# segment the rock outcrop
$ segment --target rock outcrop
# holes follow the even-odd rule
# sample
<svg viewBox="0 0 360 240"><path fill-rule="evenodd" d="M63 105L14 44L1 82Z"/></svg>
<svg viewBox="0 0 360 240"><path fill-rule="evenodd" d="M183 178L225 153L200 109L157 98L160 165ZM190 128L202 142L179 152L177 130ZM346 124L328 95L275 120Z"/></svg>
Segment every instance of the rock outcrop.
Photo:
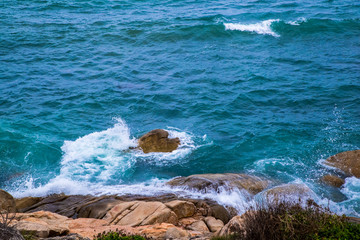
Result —
<svg viewBox="0 0 360 240"><path fill-rule="evenodd" d="M231 190L236 189L241 190L245 190L252 194L258 193L265 189L268 185L268 181L260 179L259 177L252 176L244 174L226 173L222 174L203 174L191 175L187 177L178 177L174 179L167 182L167 184L174 187L179 186L194 190L197 190L202 192L215 191L219 192L221 188L227 190Z"/></svg>
<svg viewBox="0 0 360 240"><path fill-rule="evenodd" d="M339 153L330 157L326 159L325 164L336 168L339 169L349 176L356 176L354 177L360 178L360 150L354 150L352 151L348 151Z"/></svg>
<svg viewBox="0 0 360 240"><path fill-rule="evenodd" d="M270 202L275 201L275 202L280 201L292 201L296 202L300 200L302 201L306 201L307 199L311 199L315 195L314 194L310 188L303 184L286 184L278 186L277 186L267 190L260 194L268 201Z"/></svg>
<svg viewBox="0 0 360 240"><path fill-rule="evenodd" d="M331 186L339 188L345 183L345 180L337 176L333 175L329 175L331 174L327 175L326 175L321 178L321 181Z"/></svg>
<svg viewBox="0 0 360 240"><path fill-rule="evenodd" d="M139 147L143 150L144 153L157 152L171 152L177 149L180 144L180 142L179 138L168 138L169 134L167 131L160 129L155 129L144 135L138 140Z"/></svg>
<svg viewBox="0 0 360 240"><path fill-rule="evenodd" d="M244 218L241 216L235 216L223 227L217 233L218 236L225 236L230 235L232 234L241 232L243 227L244 222Z"/></svg>
<svg viewBox="0 0 360 240"><path fill-rule="evenodd" d="M16 204L14 198L13 199L12 195L5 191L0 189L0 211L3 210L11 212L15 212L16 210Z"/></svg>
<svg viewBox="0 0 360 240"><path fill-rule="evenodd" d="M114 206L105 216L103 219L109 222L113 225L119 225L136 226L149 225L157 223L162 223L164 222L169 223L176 224L178 219L175 213L172 211L161 202L145 202L136 201L132 202L124 202Z"/></svg>

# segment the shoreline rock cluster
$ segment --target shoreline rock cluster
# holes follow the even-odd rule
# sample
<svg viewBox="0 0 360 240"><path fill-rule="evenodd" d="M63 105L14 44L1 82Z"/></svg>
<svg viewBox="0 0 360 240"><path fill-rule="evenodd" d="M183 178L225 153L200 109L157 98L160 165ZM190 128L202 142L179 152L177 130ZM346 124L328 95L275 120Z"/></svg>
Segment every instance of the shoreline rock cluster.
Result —
<svg viewBox="0 0 360 240"><path fill-rule="evenodd" d="M21 232L32 234L37 238L63 240L80 240L91 239L96 235L105 231L112 231L119 230L128 234L139 235L154 239L210 239L214 236L226 235L239 230L243 220L237 213L235 209L220 205L212 200L206 199L191 199L181 198L173 194L152 197L131 195L121 196L113 195L107 196L73 195L55 194L44 197L28 197L15 199L7 192L0 190L0 208L13 213L13 220L9 224ZM251 195L260 194L266 200L276 200L291 199L291 197L306 199L311 198L313 193L305 184L286 184L278 186L273 186L270 180L244 174L225 173L223 174L200 174L175 178L166 183L172 187L198 191L204 193L211 191L215 192L228 191L242 191ZM341 176L352 176L359 177L360 155L360 150L356 150L337 154L327 159L325 163L335 168L339 175L334 175L335 179ZM357 218L351 220L360 223Z"/></svg>

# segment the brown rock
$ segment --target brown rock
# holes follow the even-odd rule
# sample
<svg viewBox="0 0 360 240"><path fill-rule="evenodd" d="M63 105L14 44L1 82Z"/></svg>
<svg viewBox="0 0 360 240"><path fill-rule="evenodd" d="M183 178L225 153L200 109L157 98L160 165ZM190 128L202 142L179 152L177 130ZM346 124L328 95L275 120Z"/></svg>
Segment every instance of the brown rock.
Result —
<svg viewBox="0 0 360 240"><path fill-rule="evenodd" d="M77 217L80 218L95 218L100 219L104 217L108 211L116 205L122 202L114 198L104 198L82 205L77 211Z"/></svg>
<svg viewBox="0 0 360 240"><path fill-rule="evenodd" d="M134 230L134 228L126 226L119 226L113 225L111 226L101 226L94 228L89 227L79 228L75 228L70 230L70 233L79 235L82 237L86 238L93 239L93 237L103 233L105 232L116 231L120 231L125 233L128 235L135 235L140 234Z"/></svg>
<svg viewBox="0 0 360 240"><path fill-rule="evenodd" d="M181 186L205 192L212 191L220 191L219 187L227 190L238 189L244 189L253 194L259 193L263 190L268 186L268 182L257 177L244 174L226 173L222 174L205 174L191 175L187 177L178 177L166 183L171 186Z"/></svg>
<svg viewBox="0 0 360 240"><path fill-rule="evenodd" d="M205 233L210 232L207 226L204 222L205 221L200 220L198 221L197 221L188 226L187 228L194 231L197 231Z"/></svg>
<svg viewBox="0 0 360 240"><path fill-rule="evenodd" d="M147 226L141 226L136 228L136 231L140 233L139 234L148 238L155 239L165 239L165 236L168 229L171 228L176 227L172 224L166 223L160 223L162 224L158 224Z"/></svg>
<svg viewBox="0 0 360 240"><path fill-rule="evenodd" d="M23 234L33 235L42 238L46 238L49 236L50 230L46 224L47 223L41 224L38 222L29 222L23 221L25 222L18 222L14 227Z"/></svg>
<svg viewBox="0 0 360 240"><path fill-rule="evenodd" d="M68 224L70 231L74 229L91 228L93 229L109 225L109 224L106 220L89 218L79 218L77 219L69 219Z"/></svg>
<svg viewBox="0 0 360 240"><path fill-rule="evenodd" d="M177 149L180 144L180 142L179 138L174 138L172 139L168 138L169 133L167 131L160 129L155 129L144 135L138 140L139 146L143 151L144 153L155 152L171 152Z"/></svg>
<svg viewBox="0 0 360 240"><path fill-rule="evenodd" d="M69 196L62 194L54 194L49 196L48 196L36 204L24 209L24 213L25 212L50 211L51 212L60 214L69 217L77 218L77 210L83 206L94 201L99 201L102 197L99 198L88 195L87 196L81 195L73 195Z"/></svg>
<svg viewBox="0 0 360 240"><path fill-rule="evenodd" d="M103 219L108 221L112 224L119 225L124 225L133 226L146 225L165 222L170 223L177 223L177 218L175 213L173 212L162 203L160 202L145 202L136 201L132 202L124 202L116 205L107 213Z"/></svg>
<svg viewBox="0 0 360 240"><path fill-rule="evenodd" d="M360 178L360 150L356 150L352 151L348 151L339 153L330 157L326 159L325 164L337 168L341 170L345 173L351 176L356 176L354 177Z"/></svg>
<svg viewBox="0 0 360 240"><path fill-rule="evenodd" d="M222 228L223 226L224 228L224 223L220 220L218 220L213 217L207 217L204 219L206 224L210 230L212 232L216 232Z"/></svg>
<svg viewBox="0 0 360 240"><path fill-rule="evenodd" d="M22 210L30 207L36 204L42 200L44 199L40 197L23 197L25 198L15 199L16 207L16 209L20 212L22 212Z"/></svg>
<svg viewBox="0 0 360 240"><path fill-rule="evenodd" d="M345 182L345 181L337 176L331 175L326 175L322 177L321 180L327 184L331 186L337 187L340 188Z"/></svg>
<svg viewBox="0 0 360 240"><path fill-rule="evenodd" d="M55 213L48 212L42 211L31 213L20 213L16 214L15 219L14 225L20 232L23 231L31 233L35 233L36 236L41 237L44 235L50 236L58 236L67 234L69 232L68 221L67 223L68 218Z"/></svg>
<svg viewBox="0 0 360 240"><path fill-rule="evenodd" d="M232 234L241 232L243 227L244 221L244 219L240 216L235 216L223 227L220 230L217 234L219 236L226 236Z"/></svg>
<svg viewBox="0 0 360 240"><path fill-rule="evenodd" d="M183 229L176 227L171 227L166 230L165 237L163 238L168 239L182 239L186 240L189 239L190 235L189 232Z"/></svg>
<svg viewBox="0 0 360 240"><path fill-rule="evenodd" d="M285 184L269 189L262 193L266 200L271 202L272 201L287 201L285 200L297 201L300 199L301 201L305 201L306 199L310 199L314 196L312 190L305 185L303 184Z"/></svg>
<svg viewBox="0 0 360 240"><path fill-rule="evenodd" d="M177 215L178 219L186 217L190 217L194 215L196 210L196 208L194 204L190 202L186 201L175 200L164 204L169 208Z"/></svg>
<svg viewBox="0 0 360 240"><path fill-rule="evenodd" d="M220 205L216 204L217 205L212 205L210 208L210 216L212 216L216 218L216 219L220 219L225 224L229 222L231 218L231 216L228 210L224 207Z"/></svg>
<svg viewBox="0 0 360 240"><path fill-rule="evenodd" d="M5 191L0 189L0 210L5 210L9 212L15 212L16 210L16 206L14 198L13 199L12 195Z"/></svg>

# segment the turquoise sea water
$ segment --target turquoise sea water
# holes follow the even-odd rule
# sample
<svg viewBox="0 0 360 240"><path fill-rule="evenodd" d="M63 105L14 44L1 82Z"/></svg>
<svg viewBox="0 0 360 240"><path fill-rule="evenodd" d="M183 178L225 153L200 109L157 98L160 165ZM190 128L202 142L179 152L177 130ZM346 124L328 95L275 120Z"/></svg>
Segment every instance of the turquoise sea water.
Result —
<svg viewBox="0 0 360 240"><path fill-rule="evenodd" d="M320 177L332 171L321 163L324 159L338 152L360 148L360 3L356 1L211 1L161 0L157 1L57 0L1 0L0 5L0 186L16 196L35 196L61 192L72 194L114 194L118 193L155 194L176 191L164 186L163 182L174 177L200 173L214 173L233 172L253 174L269 179L276 185L287 183L304 183L312 189L320 203L329 204L334 211L360 216L360 179L347 178L345 186L340 189L324 186L319 181ZM135 145L135 138L155 128L169 129L172 136L179 136L183 144L180 149L170 154L159 153L147 155L125 149ZM248 201L242 194L230 192L222 195L211 194L206 196L237 207L241 213Z"/></svg>

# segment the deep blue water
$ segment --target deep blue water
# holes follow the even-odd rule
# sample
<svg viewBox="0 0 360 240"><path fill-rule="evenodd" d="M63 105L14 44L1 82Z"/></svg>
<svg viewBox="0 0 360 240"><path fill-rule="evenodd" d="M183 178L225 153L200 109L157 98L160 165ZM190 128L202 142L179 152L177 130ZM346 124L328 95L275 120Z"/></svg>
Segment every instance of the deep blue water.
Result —
<svg viewBox="0 0 360 240"><path fill-rule="evenodd" d="M360 148L360 3L356 1L191 1L161 0L157 1L57 0L2 0L0 4L0 186L16 196L43 195L56 192L79 194L129 193L165 191L161 182L174 177L200 173L216 173L231 172L248 173L270 179L274 185L285 183L303 183L310 187L321 201L330 202L333 210L353 215L360 215L360 179L348 178L343 188L336 189L319 184L319 178L332 170L323 166L322 160L338 152ZM172 135L181 137L183 148L172 154L145 154L123 151L136 143L134 138L156 128L170 129Z"/></svg>

